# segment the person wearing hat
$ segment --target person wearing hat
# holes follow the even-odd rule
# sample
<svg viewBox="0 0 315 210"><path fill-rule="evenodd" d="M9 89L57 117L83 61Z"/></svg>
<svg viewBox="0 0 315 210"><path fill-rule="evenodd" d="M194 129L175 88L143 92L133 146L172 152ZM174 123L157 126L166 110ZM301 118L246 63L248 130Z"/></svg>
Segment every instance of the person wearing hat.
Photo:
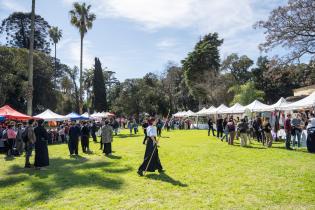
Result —
<svg viewBox="0 0 315 210"><path fill-rule="evenodd" d="M154 118L148 121L149 125L147 128L147 137L148 135L147 141L145 154L143 163L140 166L137 173L141 176L143 176L143 171L146 171L153 172L158 169L159 173L165 172L164 171L160 161L157 147L158 141L156 137L157 137L157 133L156 122Z"/></svg>
<svg viewBox="0 0 315 210"><path fill-rule="evenodd" d="M109 122L110 121L106 120L104 125L102 126L101 131L103 147L103 154L104 152L106 156L111 155L112 151L112 144L111 146L113 139L113 131L112 127Z"/></svg>
<svg viewBox="0 0 315 210"><path fill-rule="evenodd" d="M35 160L34 165L37 169L41 169L44 167L49 166L49 162L48 145L48 134L45 128L44 127L44 120L38 120L38 125L34 130L36 136L35 149Z"/></svg>

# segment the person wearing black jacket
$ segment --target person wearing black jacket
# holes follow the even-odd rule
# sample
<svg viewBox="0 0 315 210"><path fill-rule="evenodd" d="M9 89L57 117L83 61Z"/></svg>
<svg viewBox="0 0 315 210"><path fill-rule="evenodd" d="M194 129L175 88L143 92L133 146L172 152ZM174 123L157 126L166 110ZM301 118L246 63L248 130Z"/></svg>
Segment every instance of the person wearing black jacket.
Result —
<svg viewBox="0 0 315 210"><path fill-rule="evenodd" d="M149 125L147 120L145 119L142 125L142 126L144 133L145 136L144 137L143 144L145 144L147 139L147 128Z"/></svg>
<svg viewBox="0 0 315 210"><path fill-rule="evenodd" d="M91 127L91 135L93 139L94 142L97 142L96 134L97 128L96 124L94 121Z"/></svg>
<svg viewBox="0 0 315 210"><path fill-rule="evenodd" d="M214 131L212 118L209 118L208 123L208 127L209 125L208 130L208 136L210 136L210 132L212 129L212 135L215 136Z"/></svg>
<svg viewBox="0 0 315 210"><path fill-rule="evenodd" d="M218 139L220 136L222 139L223 133L223 120L221 116L219 116L216 122L217 131L217 135Z"/></svg>
<svg viewBox="0 0 315 210"><path fill-rule="evenodd" d="M70 155L74 155L72 154L78 155L78 146L79 138L81 134L81 130L79 125L75 125L74 121L71 125L71 127L69 129L69 140L68 144Z"/></svg>
<svg viewBox="0 0 315 210"><path fill-rule="evenodd" d="M46 130L43 125L44 124L44 120L39 120L38 122L38 126L34 129L35 137L36 135L35 150L35 159L34 166L39 169L43 169L41 168L44 167L49 166L49 162L48 145L48 134Z"/></svg>
<svg viewBox="0 0 315 210"><path fill-rule="evenodd" d="M83 122L83 127L81 129L81 144L83 152L84 153L86 153L90 151L89 148L89 129L86 122Z"/></svg>

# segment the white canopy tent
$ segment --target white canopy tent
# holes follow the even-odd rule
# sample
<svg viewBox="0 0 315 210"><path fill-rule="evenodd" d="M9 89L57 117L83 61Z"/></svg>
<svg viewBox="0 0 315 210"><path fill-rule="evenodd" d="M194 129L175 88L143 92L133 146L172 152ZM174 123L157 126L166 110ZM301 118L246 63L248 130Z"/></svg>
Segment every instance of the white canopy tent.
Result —
<svg viewBox="0 0 315 210"><path fill-rule="evenodd" d="M190 110L189 110L185 113L184 117L187 117L196 116L196 113L195 113Z"/></svg>
<svg viewBox="0 0 315 210"><path fill-rule="evenodd" d="M90 116L88 112L86 112L80 116L84 117L89 118Z"/></svg>
<svg viewBox="0 0 315 210"><path fill-rule="evenodd" d="M216 107L212 106L207 109L206 110L204 113L207 115L211 115L216 113L214 112L216 109Z"/></svg>
<svg viewBox="0 0 315 210"><path fill-rule="evenodd" d="M224 111L229 108L223 104L222 104L214 110L214 114L222 114L223 112Z"/></svg>
<svg viewBox="0 0 315 210"><path fill-rule="evenodd" d="M195 116L207 116L206 111L207 109L206 108L202 108L201 110L195 113Z"/></svg>
<svg viewBox="0 0 315 210"><path fill-rule="evenodd" d="M245 107L238 103L234 104L233 106L222 111L222 114L243 114L245 111Z"/></svg>
<svg viewBox="0 0 315 210"><path fill-rule="evenodd" d="M315 107L315 92L312 93L312 94L300 100L293 103L288 104L281 109L285 110L295 110L307 108L311 108Z"/></svg>
<svg viewBox="0 0 315 210"><path fill-rule="evenodd" d="M287 106L290 104L290 103L286 101L282 96L275 104L269 106L269 109L265 111L277 111L282 110Z"/></svg>
<svg viewBox="0 0 315 210"><path fill-rule="evenodd" d="M182 112L178 112L172 115L175 117L183 117L186 112L184 111Z"/></svg>
<svg viewBox="0 0 315 210"><path fill-rule="evenodd" d="M251 112L261 112L268 111L270 108L270 106L262 103L263 102L261 102L257 100L254 101L248 105L246 107L245 105L245 110L247 109Z"/></svg>
<svg viewBox="0 0 315 210"><path fill-rule="evenodd" d="M55 113L49 109L47 109L47 110L35 116L33 116L37 118L44 119L46 121L61 121L68 120L71 119L65 116L61 115L60 115L56 113Z"/></svg>

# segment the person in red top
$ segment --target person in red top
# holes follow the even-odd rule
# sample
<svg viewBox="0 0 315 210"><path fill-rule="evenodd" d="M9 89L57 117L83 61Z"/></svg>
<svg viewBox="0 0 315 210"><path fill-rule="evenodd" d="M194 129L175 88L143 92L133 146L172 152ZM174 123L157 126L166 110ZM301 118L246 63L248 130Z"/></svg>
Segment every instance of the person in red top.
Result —
<svg viewBox="0 0 315 210"><path fill-rule="evenodd" d="M285 143L286 149L291 150L293 149L290 147L291 137L292 126L291 125L291 114L287 114L287 118L285 119L284 126L285 131L286 135L286 141Z"/></svg>

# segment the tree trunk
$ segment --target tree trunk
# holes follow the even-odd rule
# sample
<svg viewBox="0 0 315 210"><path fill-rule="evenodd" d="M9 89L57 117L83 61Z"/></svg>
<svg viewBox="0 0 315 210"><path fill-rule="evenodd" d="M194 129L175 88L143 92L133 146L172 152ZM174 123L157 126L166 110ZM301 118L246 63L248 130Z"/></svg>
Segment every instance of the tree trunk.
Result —
<svg viewBox="0 0 315 210"><path fill-rule="evenodd" d="M32 6L31 21L31 25L30 44L29 50L28 67L28 81L27 100L27 113L28 115L32 115L33 103L32 105L33 99L33 57L34 39L34 28L35 10L35 0L32 0Z"/></svg>
<svg viewBox="0 0 315 210"><path fill-rule="evenodd" d="M83 76L83 68L82 70L83 66L82 67L83 63L83 36L81 33L81 43L80 60L80 73L79 84L80 82L79 93L80 100L79 103L79 110L80 114L83 114L83 86L82 87L83 80L82 82Z"/></svg>

